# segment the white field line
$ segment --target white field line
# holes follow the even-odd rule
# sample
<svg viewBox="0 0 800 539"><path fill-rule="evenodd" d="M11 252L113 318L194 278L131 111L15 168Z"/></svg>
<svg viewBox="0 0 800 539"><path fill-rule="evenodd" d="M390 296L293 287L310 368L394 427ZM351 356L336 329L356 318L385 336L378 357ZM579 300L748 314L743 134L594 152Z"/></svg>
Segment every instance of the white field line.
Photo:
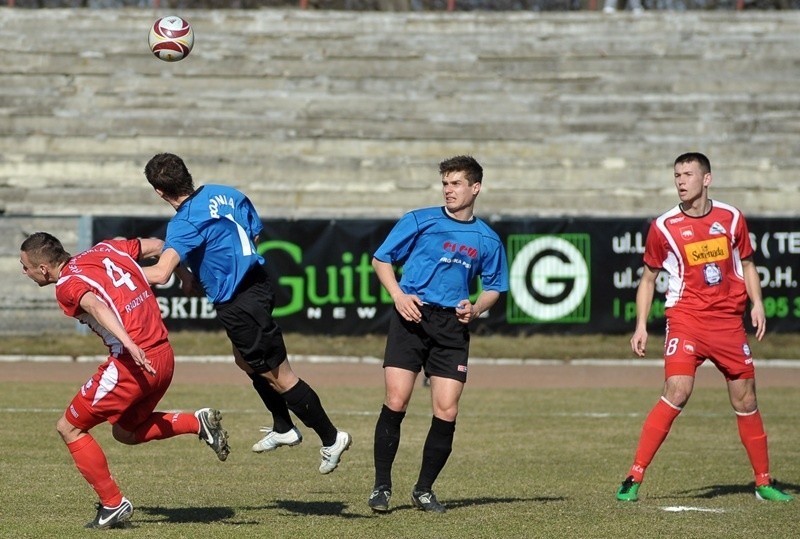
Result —
<svg viewBox="0 0 800 539"><path fill-rule="evenodd" d="M668 506L664 507L661 507L662 510L668 512L700 512L719 513L723 513L727 512L723 509L715 508L708 508L685 506Z"/></svg>
<svg viewBox="0 0 800 539"><path fill-rule="evenodd" d="M515 366L588 366L625 367L652 367L663 368L663 361L656 359L580 359L570 360L548 359L490 358L470 358L469 362L474 365ZM23 362L100 363L106 360L107 356L91 355L82 356L56 355L35 355L13 354L11 355L0 355L0 363ZM349 356L303 355L290 354L289 358L293 363L302 362L324 364L382 364L382 359L370 356ZM228 355L210 355L208 356L176 356L175 361L181 363L232 363L232 357ZM769 360L755 360L755 365L760 368L776 367L781 368L800 368L800 359L771 359ZM705 362L700 368L715 368L711 362Z"/></svg>

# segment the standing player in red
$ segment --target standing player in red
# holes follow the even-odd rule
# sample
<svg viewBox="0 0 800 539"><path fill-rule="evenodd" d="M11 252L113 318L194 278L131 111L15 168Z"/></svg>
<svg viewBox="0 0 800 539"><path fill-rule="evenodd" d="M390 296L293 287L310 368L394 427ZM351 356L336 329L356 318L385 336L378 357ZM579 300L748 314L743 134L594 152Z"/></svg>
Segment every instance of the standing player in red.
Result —
<svg viewBox="0 0 800 539"><path fill-rule="evenodd" d="M196 434L213 449L222 462L229 454L227 434L220 424L221 413L208 407L191 413L166 413L153 411L171 383L174 366L174 356L156 299L136 261L158 255L164 242L154 239L126 240L106 240L75 256L66 252L58 239L48 233L36 232L22 242L20 258L24 274L41 287L56 284L56 300L64 313L87 325L102 338L109 349L109 357L77 393L56 426L79 471L96 492L100 500L95 519L87 524L87 528L108 528L120 525L132 517L133 505L122 494L111 474L103 451L89 432L93 427L106 421L111 422L113 438L124 444L133 445L183 434Z"/></svg>
<svg viewBox="0 0 800 539"><path fill-rule="evenodd" d="M642 276L637 292L637 321L631 344L633 352L642 358L645 354L648 335L646 327L658 273L664 270L669 276L669 285L666 297L665 382L662 396L646 418L630 472L615 495L619 501L636 501L646 469L668 434L672 424L691 396L697 367L707 359L712 361L725 377L740 436L755 474L755 495L759 500L792 501L792 497L777 488L770 479L767 439L757 404L753 361L742 319L749 299L752 305L749 317L759 341L765 335L766 323L759 278L753 259L753 250L744 216L734 207L708 198L708 188L712 180L709 158L700 153L685 153L674 161L674 180L681 203L652 222L646 242Z"/></svg>

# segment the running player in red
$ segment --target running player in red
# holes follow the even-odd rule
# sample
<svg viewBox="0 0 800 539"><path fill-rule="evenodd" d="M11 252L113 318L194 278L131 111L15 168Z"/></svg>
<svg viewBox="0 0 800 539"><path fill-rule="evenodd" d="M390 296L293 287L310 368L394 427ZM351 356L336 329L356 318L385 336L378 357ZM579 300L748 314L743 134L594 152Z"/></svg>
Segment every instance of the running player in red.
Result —
<svg viewBox="0 0 800 539"><path fill-rule="evenodd" d="M36 232L22 242L20 258L24 274L41 287L56 284L56 300L64 313L79 320L101 337L109 349L109 357L77 393L56 426L79 471L96 492L100 500L95 519L87 524L87 528L107 528L122 526L133 515L133 507L111 475L105 455L89 431L105 421L111 422L113 438L124 444L133 445L183 434L196 434L213 449L220 460L225 460L229 453L227 434L220 424L221 414L217 409L205 408L192 413L166 413L153 411L171 383L174 366L174 356L156 299L136 261L158 255L163 245L161 240L152 239L103 241L88 250L73 256L66 252L58 239L48 233Z"/></svg>
<svg viewBox="0 0 800 539"><path fill-rule="evenodd" d="M708 188L712 181L709 158L700 153L685 153L674 161L674 180L681 203L652 222L645 246L643 271L636 298L637 312L636 328L631 340L632 351L642 358L645 354L648 335L646 326L651 307L656 280L661 270L669 275L669 284L666 297L665 382L661 398L646 418L631 469L615 495L619 501L636 501L646 469L668 434L672 424L691 396L697 367L709 358L725 377L740 436L755 474L755 495L759 500L791 501L793 497L779 490L770 478L767 438L757 404L754 367L743 320L748 300L752 303L750 318L757 339L761 340L765 334L766 322L759 277L753 259L753 250L744 216L734 207L708 198Z"/></svg>

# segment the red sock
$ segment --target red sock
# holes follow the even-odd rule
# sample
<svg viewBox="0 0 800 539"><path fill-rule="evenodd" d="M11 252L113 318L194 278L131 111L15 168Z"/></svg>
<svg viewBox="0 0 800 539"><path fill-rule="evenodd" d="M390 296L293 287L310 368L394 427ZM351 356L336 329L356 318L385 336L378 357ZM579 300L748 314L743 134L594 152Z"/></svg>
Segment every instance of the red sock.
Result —
<svg viewBox="0 0 800 539"><path fill-rule="evenodd" d="M760 413L757 409L755 412L748 414L736 414L738 428L741 441L745 448L754 471L756 486L768 485L770 481L767 439Z"/></svg>
<svg viewBox="0 0 800 539"><path fill-rule="evenodd" d="M100 447L91 435L87 434L73 442L66 444L78 469L85 479L96 492L102 504L107 507L116 507L122 502L122 494L117 484L110 473L105 455Z"/></svg>
<svg viewBox="0 0 800 539"><path fill-rule="evenodd" d="M199 430L199 421L193 414L185 413L168 413L154 412L133 432L138 443L169 438L177 435L188 434L198 434Z"/></svg>
<svg viewBox="0 0 800 539"><path fill-rule="evenodd" d="M645 471L668 434L674 420L680 413L682 409L672 405L662 397L652 409L645 420L639 442L634 459L634 463L630 470L629 475L633 476L633 481L642 482Z"/></svg>

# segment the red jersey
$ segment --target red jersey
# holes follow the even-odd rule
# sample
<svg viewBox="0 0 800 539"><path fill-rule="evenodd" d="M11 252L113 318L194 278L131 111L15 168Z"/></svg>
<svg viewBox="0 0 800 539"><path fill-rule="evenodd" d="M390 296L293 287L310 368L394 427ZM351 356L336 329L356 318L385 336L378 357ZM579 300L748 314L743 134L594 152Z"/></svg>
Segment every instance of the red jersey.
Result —
<svg viewBox="0 0 800 539"><path fill-rule="evenodd" d="M667 316L671 318L681 315L688 315L692 320L702 319L705 324L714 319L703 315L713 313L714 317L729 319L737 317L741 319L747 303L747 295L741 260L752 256L753 250L744 216L737 208L713 200L711 211L702 217L691 217L682 212L679 205L663 214L651 223L645 247L644 263L652 268L665 270L669 276L669 284L665 303Z"/></svg>
<svg viewBox="0 0 800 539"><path fill-rule="evenodd" d="M118 357L124 350L120 342L79 306L83 294L92 293L110 308L131 338L139 347L146 351L167 341L167 330L163 323L155 296L141 268L136 262L141 254L140 240L106 240L83 252L72 257L62 269L56 284L56 298L63 312L87 325L100 336L108 347L111 356Z"/></svg>

